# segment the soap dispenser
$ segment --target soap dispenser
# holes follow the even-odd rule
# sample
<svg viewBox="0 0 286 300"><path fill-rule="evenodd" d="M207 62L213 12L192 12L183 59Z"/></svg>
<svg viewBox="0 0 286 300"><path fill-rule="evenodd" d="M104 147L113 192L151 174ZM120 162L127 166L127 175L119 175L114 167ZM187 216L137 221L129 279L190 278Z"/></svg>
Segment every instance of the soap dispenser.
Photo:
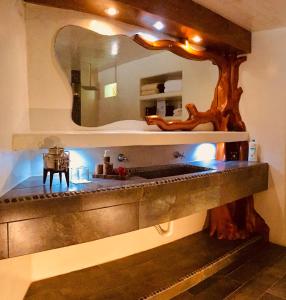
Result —
<svg viewBox="0 0 286 300"><path fill-rule="evenodd" d="M255 140L256 139L252 139L249 143L248 160L249 161L253 162L257 162L257 144Z"/></svg>
<svg viewBox="0 0 286 300"><path fill-rule="evenodd" d="M104 163L110 163L110 159L109 150L105 150L104 153Z"/></svg>

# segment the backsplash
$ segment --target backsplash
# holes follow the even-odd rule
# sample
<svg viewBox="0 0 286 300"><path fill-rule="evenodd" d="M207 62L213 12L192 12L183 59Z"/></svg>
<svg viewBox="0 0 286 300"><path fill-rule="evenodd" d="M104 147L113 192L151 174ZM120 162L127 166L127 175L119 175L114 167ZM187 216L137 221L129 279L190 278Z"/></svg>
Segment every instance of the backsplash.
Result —
<svg viewBox="0 0 286 300"><path fill-rule="evenodd" d="M81 148L75 149L65 149L69 151L71 160L70 165L71 168L75 167L84 166L88 167L91 174L93 173L97 164L102 163L104 152L107 148L110 152L111 160L115 167L122 166L129 168L130 167L135 167L170 164L192 162L190 161L207 160L215 159L215 144L203 143L205 144L191 145L181 145L159 146L135 146L99 148L85 149ZM45 150L40 151L35 151L31 153L31 175L33 176L42 175L43 162L42 161L42 153L48 152ZM120 163L117 159L119 153L122 153L126 156L128 160ZM181 158L174 158L174 151L185 155Z"/></svg>

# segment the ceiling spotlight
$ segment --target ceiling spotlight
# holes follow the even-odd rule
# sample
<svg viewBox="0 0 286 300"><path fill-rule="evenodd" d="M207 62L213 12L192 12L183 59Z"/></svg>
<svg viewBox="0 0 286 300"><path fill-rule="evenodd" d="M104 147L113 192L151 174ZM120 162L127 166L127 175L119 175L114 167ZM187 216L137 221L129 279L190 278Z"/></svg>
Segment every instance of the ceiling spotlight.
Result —
<svg viewBox="0 0 286 300"><path fill-rule="evenodd" d="M196 51L203 51L207 50L203 47L199 45L196 45L191 43L187 40L186 39L184 44L181 44L181 48L182 47L189 52L191 52L195 50Z"/></svg>
<svg viewBox="0 0 286 300"><path fill-rule="evenodd" d="M118 14L119 12L116 8L112 7L105 9L105 13L109 15L110 16L114 16Z"/></svg>
<svg viewBox="0 0 286 300"><path fill-rule="evenodd" d="M192 39L192 41L196 43L200 43L202 40L202 39L199 35L195 35Z"/></svg>
<svg viewBox="0 0 286 300"><path fill-rule="evenodd" d="M154 23L153 26L154 28L158 30L162 30L165 26L162 22L158 21Z"/></svg>

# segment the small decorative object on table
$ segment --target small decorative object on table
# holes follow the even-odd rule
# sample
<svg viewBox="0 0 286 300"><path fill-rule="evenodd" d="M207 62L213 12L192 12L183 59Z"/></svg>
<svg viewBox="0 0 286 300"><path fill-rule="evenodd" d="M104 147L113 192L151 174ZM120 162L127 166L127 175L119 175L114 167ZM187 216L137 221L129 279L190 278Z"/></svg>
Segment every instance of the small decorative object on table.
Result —
<svg viewBox="0 0 286 300"><path fill-rule="evenodd" d="M78 166L80 167L75 167L71 168L71 182L75 184L84 184L89 183L91 182L89 177L89 171L88 167L84 166Z"/></svg>
<svg viewBox="0 0 286 300"><path fill-rule="evenodd" d="M112 173L108 174L96 174L92 176L95 178L111 179L124 180L125 180L129 178L129 174L127 169L123 167L119 167L115 169L113 169Z"/></svg>
<svg viewBox="0 0 286 300"><path fill-rule="evenodd" d="M96 167L96 174L93 175L93 179L94 178L113 179L124 180L128 178L129 176L127 169L123 167L119 167L116 169L113 168L113 163L110 162L109 150L105 150L103 160L103 164L98 164ZM122 155L124 154L119 154Z"/></svg>
<svg viewBox="0 0 286 300"><path fill-rule="evenodd" d="M62 183L62 173L64 173L66 180L67 186L69 186L69 167L70 155L68 151L64 151L64 148L58 147L52 147L51 149L50 147L48 153L44 153L43 156L44 167L43 170L43 182L45 185L48 173L50 173L50 188L52 185L53 180L53 176L55 173L59 173L60 183Z"/></svg>

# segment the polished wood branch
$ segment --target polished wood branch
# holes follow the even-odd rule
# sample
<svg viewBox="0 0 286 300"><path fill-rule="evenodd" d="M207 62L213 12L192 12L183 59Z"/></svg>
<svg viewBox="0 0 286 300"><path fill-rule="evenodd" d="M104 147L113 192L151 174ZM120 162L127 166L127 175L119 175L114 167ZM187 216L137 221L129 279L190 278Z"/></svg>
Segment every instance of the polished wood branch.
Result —
<svg viewBox="0 0 286 300"><path fill-rule="evenodd" d="M214 97L211 104L210 109L205 112L199 112L194 104L187 104L186 106L189 116L187 120L183 121L166 121L162 118L158 116L147 116L146 120L148 124L157 125L163 130L192 130L198 125L211 122L215 131L246 131L246 126L242 119L239 109L240 98L243 91L241 87L238 87L239 73L239 66L246 60L246 56L239 56L232 54L225 54L221 55L206 51L198 51L190 46L174 41L169 41L165 40L153 42L144 41L140 36L135 36L134 40L145 48L156 50L168 50L187 59L204 60L210 60L214 64L218 66L219 72L219 78L214 93ZM269 228L259 214L255 211L253 195L232 203L209 210L209 223L210 235L222 239L232 240L237 239L244 239L254 234L262 234L266 240L269 235ZM221 160L227 160L232 152L238 153L238 160L247 160L248 154L248 142L239 142L230 144L222 143L217 145L216 159Z"/></svg>

